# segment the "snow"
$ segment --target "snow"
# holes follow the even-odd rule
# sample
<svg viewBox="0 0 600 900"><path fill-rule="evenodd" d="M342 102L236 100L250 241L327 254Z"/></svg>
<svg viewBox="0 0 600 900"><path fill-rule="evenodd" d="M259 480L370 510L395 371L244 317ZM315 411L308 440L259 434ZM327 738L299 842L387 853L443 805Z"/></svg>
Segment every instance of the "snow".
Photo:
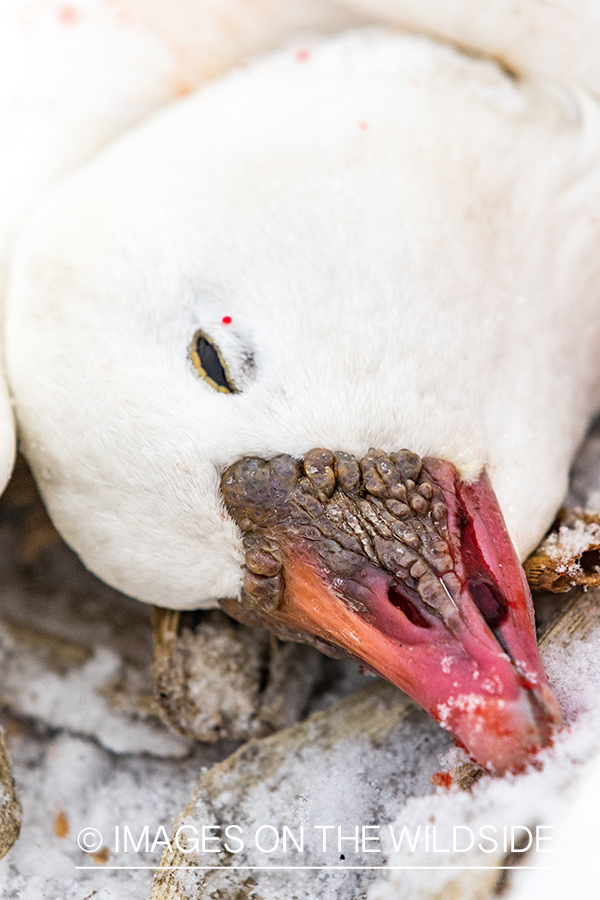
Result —
<svg viewBox="0 0 600 900"><path fill-rule="evenodd" d="M227 896L245 873L232 873L230 866L315 866L315 870L252 870L255 897L270 900L292 895L295 900L364 898L366 889L380 873L367 867L386 864L378 836L388 827L390 808L397 808L403 801L432 791L431 778L439 763L439 755L450 746L450 738L421 710L392 687L379 682L280 735L242 747L232 759L214 767L201 778L191 802L180 820L199 832L203 824L235 825L244 846L210 859L209 864L227 867L207 873L168 873L162 894L156 885L153 900L170 895L167 890L178 890L181 900L193 900L200 895L209 900ZM200 852L182 858L173 852L163 859L163 865L207 864L207 855ZM290 832L303 847L299 851L289 837ZM286 827L288 839L284 846L283 837Z"/></svg>
<svg viewBox="0 0 600 900"><path fill-rule="evenodd" d="M560 574L566 573L574 578L580 570L579 559L583 553L595 546L600 545L600 524L579 519L568 525L561 525L558 530L549 535L543 543L543 549L556 564L555 569Z"/></svg>
<svg viewBox="0 0 600 900"><path fill-rule="evenodd" d="M173 733L158 719L158 708L152 696L152 650L149 608L108 588L92 576L58 538L44 516L29 483L24 485L21 467L0 504L0 702L5 740L23 809L22 835L0 864L0 896L22 900L83 900L93 893L104 900L126 900L148 896L153 871L113 870L108 865L158 864L163 846L133 861L131 852L115 851L115 828L128 826L136 841L146 825L153 840L161 826L169 836L174 818L189 799L194 784L203 771L229 756L238 745L229 740L207 745L186 740ZM356 664L334 660L323 661L329 682L317 684L309 708L325 707L370 679L358 675ZM77 835L84 828L96 828L104 835L98 858L84 853L77 845ZM93 867L91 871L75 868L87 864Z"/></svg>
<svg viewBox="0 0 600 900"><path fill-rule="evenodd" d="M77 835L84 829L92 827L99 830L103 838L102 846L114 847L113 834L116 825L128 825L135 836L148 824L155 830L162 823L169 831L174 816L185 801L202 766L208 766L231 748L199 748L186 760L160 760L145 754L115 755L92 741L61 732L53 733L33 723L17 722L18 732L13 733L9 748L14 774L20 789L24 812L21 837L0 865L0 893L5 900L84 900L92 895L107 900L131 900L149 895L152 871L117 871L105 868L100 855L97 864L77 846ZM105 865L126 865L130 860L128 855L111 853ZM67 826L67 832L62 838L56 825L59 814ZM148 859L149 864L158 863L160 848ZM92 865L92 870L77 870L82 865Z"/></svg>
<svg viewBox="0 0 600 900"><path fill-rule="evenodd" d="M116 679L122 666L122 660L116 652L106 647L98 647L88 662L65 675L49 671L30 654L19 653L7 630L0 625L0 663L3 673L2 694L13 710L27 717L33 717L56 729L60 728L95 738L106 748L118 753L135 752L167 757L185 757L189 752L190 742L152 723L125 718L112 708L102 689Z"/></svg>
<svg viewBox="0 0 600 900"><path fill-rule="evenodd" d="M544 662L565 716L566 728L557 739L554 747L540 755L541 769L534 768L525 774L498 779L484 777L468 792L455 787L449 791L439 790L431 796L413 798L398 812L395 824L397 832L404 825L413 836L417 826L436 825L438 847L452 847L453 827L470 827L477 839L472 851L434 855L421 840L413 854L406 845L396 853L388 840L389 866L497 866L506 865L507 855L503 847L503 827L523 826L535 832L536 825L544 827L543 835L554 839L546 844L540 843L541 852L529 853L522 865L550 866L561 849L556 829L567 812L577 789L578 779L586 778L588 761L596 756L600 742L600 673L597 663L600 653L600 631L590 638L554 648L544 654ZM488 872L434 871L409 870L391 873L388 883L380 883L369 893L369 900L418 900L435 897L455 885L459 887L461 900L482 896L482 886L487 880L487 891L491 892L501 874L500 870ZM494 853L480 850L478 845L491 846L477 838L483 826L496 830L486 832L499 837L500 845ZM452 749L443 768L452 769L460 758L460 752ZM531 872L529 878L531 892L535 891L534 877L543 874ZM516 891L519 883L517 872L513 875ZM457 832L466 838L470 834L466 830ZM553 850L545 855L544 848Z"/></svg>

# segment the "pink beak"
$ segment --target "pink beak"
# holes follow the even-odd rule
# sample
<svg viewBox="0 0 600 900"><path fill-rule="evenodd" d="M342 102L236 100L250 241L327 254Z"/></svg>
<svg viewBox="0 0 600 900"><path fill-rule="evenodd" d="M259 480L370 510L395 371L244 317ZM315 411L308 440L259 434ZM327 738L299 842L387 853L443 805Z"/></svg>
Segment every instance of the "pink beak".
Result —
<svg viewBox="0 0 600 900"><path fill-rule="evenodd" d="M254 608L251 618L289 636L332 644L406 692L464 747L476 763L494 773L522 770L540 749L551 744L553 732L563 724L560 709L548 685L537 648L531 598L523 570L513 548L496 498L485 471L473 485L462 482L453 464L426 457L420 475L439 490L447 511L446 542L451 558L439 572L423 572L424 564L412 564L409 577L401 578L366 557L349 578L330 571L314 535L306 539L276 522L269 526L269 536L276 541L285 584L281 602L267 613Z"/></svg>

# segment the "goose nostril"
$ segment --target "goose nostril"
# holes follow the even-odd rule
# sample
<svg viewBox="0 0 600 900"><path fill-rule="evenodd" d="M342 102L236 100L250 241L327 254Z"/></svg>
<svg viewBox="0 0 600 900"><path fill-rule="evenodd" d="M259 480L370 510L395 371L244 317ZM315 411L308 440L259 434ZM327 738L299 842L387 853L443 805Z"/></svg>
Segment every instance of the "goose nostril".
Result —
<svg viewBox="0 0 600 900"><path fill-rule="evenodd" d="M497 629L504 621L507 617L508 613L508 606L503 596L492 586L483 581L469 580L467 586L473 600L486 622L492 630Z"/></svg>
<svg viewBox="0 0 600 900"><path fill-rule="evenodd" d="M388 589L388 599L395 607L400 609L411 623L419 627L430 628L430 624L412 601L393 586Z"/></svg>

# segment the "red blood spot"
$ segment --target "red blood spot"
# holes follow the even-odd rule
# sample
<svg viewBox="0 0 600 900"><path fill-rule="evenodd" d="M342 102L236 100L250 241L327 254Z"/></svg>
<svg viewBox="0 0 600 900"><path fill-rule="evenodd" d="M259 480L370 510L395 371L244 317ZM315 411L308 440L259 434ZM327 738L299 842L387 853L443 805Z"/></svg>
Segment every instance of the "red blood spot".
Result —
<svg viewBox="0 0 600 900"><path fill-rule="evenodd" d="M79 13L74 7L70 6L62 6L58 11L57 16L59 21L63 24L73 24L77 22L79 18Z"/></svg>
<svg viewBox="0 0 600 900"><path fill-rule="evenodd" d="M222 324L227 325L231 324L232 320L233 319L229 316L224 316L222 319Z"/></svg>
<svg viewBox="0 0 600 900"><path fill-rule="evenodd" d="M310 52L305 49L300 49L296 51L296 58L297 62L302 63L306 62L310 57Z"/></svg>
<svg viewBox="0 0 600 900"><path fill-rule="evenodd" d="M433 774L431 778L431 782L436 786L442 787L446 790L450 789L452 785L452 777L450 773L441 771Z"/></svg>
<svg viewBox="0 0 600 900"><path fill-rule="evenodd" d="M359 124L359 128L362 130L367 130L368 128L369 127L367 122L363 121L362 120Z"/></svg>

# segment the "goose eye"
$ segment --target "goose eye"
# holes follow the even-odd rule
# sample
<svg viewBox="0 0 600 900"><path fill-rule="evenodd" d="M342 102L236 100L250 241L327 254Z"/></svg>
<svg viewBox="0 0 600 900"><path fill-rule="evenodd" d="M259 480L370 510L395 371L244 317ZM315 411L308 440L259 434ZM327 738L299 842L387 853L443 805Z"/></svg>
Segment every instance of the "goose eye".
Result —
<svg viewBox="0 0 600 900"><path fill-rule="evenodd" d="M205 333L198 331L194 336L190 349L191 360L196 370L209 385L219 392L228 393L239 393L231 378L225 361L218 347Z"/></svg>

